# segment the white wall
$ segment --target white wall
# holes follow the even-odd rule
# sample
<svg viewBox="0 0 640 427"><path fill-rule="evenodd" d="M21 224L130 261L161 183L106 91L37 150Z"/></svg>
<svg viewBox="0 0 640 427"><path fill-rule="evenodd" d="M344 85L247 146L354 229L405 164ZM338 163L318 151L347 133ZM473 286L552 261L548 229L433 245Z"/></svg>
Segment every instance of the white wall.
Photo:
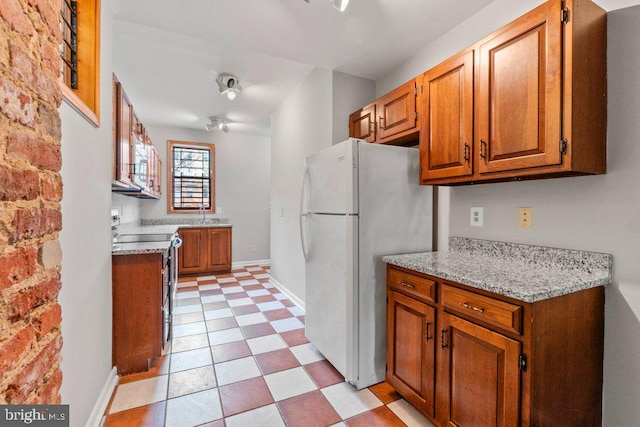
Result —
<svg viewBox="0 0 640 427"><path fill-rule="evenodd" d="M62 271L62 287L59 300L62 308L62 366L63 378L61 392L63 403L70 404L70 425L77 426L85 424L112 369L111 356L111 245L110 232L112 133L111 67L112 61L112 14L104 0L102 6L101 39L101 127L96 129L65 103L60 108L62 124L62 175L64 190L62 205L63 228L60 237L63 252Z"/></svg>
<svg viewBox="0 0 640 427"><path fill-rule="evenodd" d="M120 215L120 222L123 224L137 221L141 218L142 204L144 200L129 196L112 192L112 209L117 209Z"/></svg>
<svg viewBox="0 0 640 427"><path fill-rule="evenodd" d="M149 124L145 125L161 157L163 166L162 177L162 197L158 200L140 200L141 217L145 219L158 218L198 218L197 214L167 214L167 140L174 140L213 143L216 148L216 206L222 209L222 214L210 216L228 218L233 227L232 238L232 262L241 262L270 259L269 231L270 139L266 137L234 133L211 132ZM256 252L250 251L255 244Z"/></svg>
<svg viewBox="0 0 640 427"><path fill-rule="evenodd" d="M333 138L333 145L348 138L349 132L349 125L348 118L351 113L373 101L375 98L375 83L373 80L357 77L341 72L333 71L332 75L333 79L332 86Z"/></svg>
<svg viewBox="0 0 640 427"><path fill-rule="evenodd" d="M636 167L640 159L640 148L637 143L640 138L640 81L628 78L637 74L640 64L640 6L609 13L608 23L608 174L600 176L466 186L447 189L442 193L451 198L449 205L440 198L442 219L449 221L450 235L604 252L614 254L614 284L606 289L604 384L604 426L635 426L640 424L640 407L637 403L640 389L640 319L638 295L640 291L640 271L638 260L640 253L640 227L635 219L640 216L640 168ZM540 1L511 1L497 0L470 19L426 48L394 72L377 82L378 95L431 67L537 5ZM533 206L533 228L525 229L517 227L517 210L519 206ZM471 206L484 206L484 228L469 227L469 210ZM448 233L440 227L440 233Z"/></svg>
<svg viewBox="0 0 640 427"><path fill-rule="evenodd" d="M348 114L374 99L374 85L372 81L342 73L316 68L309 75L280 106L271 118L272 141L271 146L271 261L271 275L298 298L304 302L304 260L300 246L299 219L300 187L305 157L348 138Z"/></svg>

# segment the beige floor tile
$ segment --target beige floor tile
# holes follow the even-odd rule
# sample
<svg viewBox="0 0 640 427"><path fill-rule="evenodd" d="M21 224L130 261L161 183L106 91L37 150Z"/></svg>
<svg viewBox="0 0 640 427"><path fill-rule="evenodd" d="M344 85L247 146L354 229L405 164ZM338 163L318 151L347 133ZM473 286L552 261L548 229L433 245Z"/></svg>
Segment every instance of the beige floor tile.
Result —
<svg viewBox="0 0 640 427"><path fill-rule="evenodd" d="M110 409L109 413L119 412L124 410L146 405L167 399L168 381L168 375L163 375L156 377L119 385L112 403Z"/></svg>
<svg viewBox="0 0 640 427"><path fill-rule="evenodd" d="M193 369L170 374L169 379L169 386L168 397L172 398L217 387L213 366L209 365Z"/></svg>

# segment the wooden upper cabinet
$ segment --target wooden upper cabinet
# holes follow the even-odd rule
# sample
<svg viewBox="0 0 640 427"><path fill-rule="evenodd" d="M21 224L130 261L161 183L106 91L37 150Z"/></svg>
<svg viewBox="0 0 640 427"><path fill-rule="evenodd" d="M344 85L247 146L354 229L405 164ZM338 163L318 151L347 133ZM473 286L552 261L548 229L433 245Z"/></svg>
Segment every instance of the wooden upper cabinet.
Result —
<svg viewBox="0 0 640 427"><path fill-rule="evenodd" d="M423 93L421 99L420 151L421 155L421 181L432 179L470 175L473 171L472 157L473 153L473 93L474 71L473 63L474 55L473 49L457 55L426 72L423 76Z"/></svg>
<svg viewBox="0 0 640 427"><path fill-rule="evenodd" d="M378 130L378 140L382 143L401 133L416 129L417 119L416 101L417 93L416 80L411 80L380 98L377 102Z"/></svg>
<svg viewBox="0 0 640 427"><path fill-rule="evenodd" d="M420 78L416 78L395 89L349 116L349 136L365 140L371 143L396 144L407 144L414 143L418 138L419 125L417 109L417 100Z"/></svg>
<svg viewBox="0 0 640 427"><path fill-rule="evenodd" d="M420 102L421 183L441 185L585 175L606 173L606 43L606 12L591 0L549 0L466 50L423 74L423 93ZM473 111L472 117L467 113L470 104ZM470 83L474 94L468 96Z"/></svg>
<svg viewBox="0 0 640 427"><path fill-rule="evenodd" d="M362 139L370 143L374 143L376 140L376 104L371 104L353 113L349 117L349 136L355 138Z"/></svg>
<svg viewBox="0 0 640 427"><path fill-rule="evenodd" d="M442 391L438 394L444 398L439 402L440 418L450 426L471 426L478 427L515 426L519 425L520 407L519 401L520 387L520 371L519 367L520 343L507 337L452 315L445 313L442 316L442 334L440 346L443 353L442 362Z"/></svg>
<svg viewBox="0 0 640 427"><path fill-rule="evenodd" d="M494 37L479 46L478 117L477 146L476 151L479 157L479 172L483 173L558 165L562 162L561 143L562 83L562 42L561 1L550 1L506 27Z"/></svg>
<svg viewBox="0 0 640 427"><path fill-rule="evenodd" d="M124 186L134 186L131 167L133 163L133 153L132 149L133 143L132 137L133 115L133 108L122 86L119 82L114 82L115 86L115 97L116 123L115 130L116 160L114 181L120 183Z"/></svg>

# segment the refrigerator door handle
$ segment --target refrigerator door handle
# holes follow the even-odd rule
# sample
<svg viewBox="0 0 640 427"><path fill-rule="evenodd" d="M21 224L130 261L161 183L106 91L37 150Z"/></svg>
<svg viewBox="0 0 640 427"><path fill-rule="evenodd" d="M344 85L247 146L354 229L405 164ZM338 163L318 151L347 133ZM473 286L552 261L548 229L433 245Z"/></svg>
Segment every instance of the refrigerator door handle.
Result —
<svg viewBox="0 0 640 427"><path fill-rule="evenodd" d="M308 213L306 212L305 208L304 203L306 196L306 184L308 173L308 168L305 163L304 173L302 178L300 198L300 213L299 220L300 238L303 255L306 263L307 259L307 252L305 239L304 234L304 220Z"/></svg>

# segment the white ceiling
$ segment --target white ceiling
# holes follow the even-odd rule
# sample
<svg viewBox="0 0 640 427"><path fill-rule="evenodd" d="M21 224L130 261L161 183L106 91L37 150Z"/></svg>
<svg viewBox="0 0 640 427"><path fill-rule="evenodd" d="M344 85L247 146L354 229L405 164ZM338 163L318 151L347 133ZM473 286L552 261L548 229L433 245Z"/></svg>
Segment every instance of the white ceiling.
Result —
<svg viewBox="0 0 640 427"><path fill-rule="evenodd" d="M335 70L375 80L384 75L435 39L475 13L494 0L352 0L344 13L337 12L327 0L235 0L108 0L114 12L114 68L143 123L156 123L203 130L209 116L220 115L229 118L231 131L269 136L270 115L315 66ZM219 95L214 75L223 72L232 73L238 76L244 90L233 102ZM597 0L601 6L611 9L637 4L639 0Z"/></svg>

